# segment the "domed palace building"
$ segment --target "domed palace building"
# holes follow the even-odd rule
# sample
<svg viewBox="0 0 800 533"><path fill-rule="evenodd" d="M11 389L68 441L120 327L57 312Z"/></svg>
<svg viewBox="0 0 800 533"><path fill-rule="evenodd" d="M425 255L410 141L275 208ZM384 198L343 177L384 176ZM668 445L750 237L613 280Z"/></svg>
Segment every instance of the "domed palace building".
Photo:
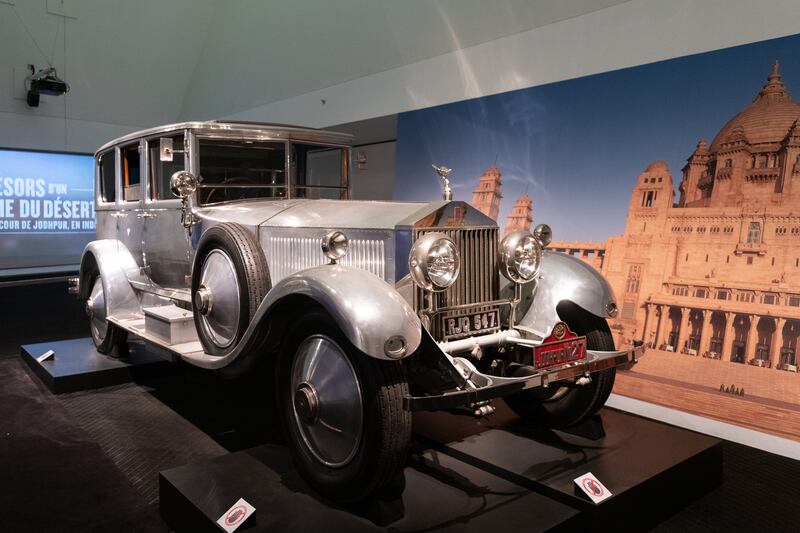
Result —
<svg viewBox="0 0 800 533"><path fill-rule="evenodd" d="M751 104L725 124L710 144L701 138L682 170L676 205L673 176L665 162L653 161L637 179L631 195L625 233L608 239L604 246L591 243L553 243L553 247L582 257L604 273L615 289L621 311L611 325L618 343L625 344L642 337L647 344L663 350L797 372L797 342L800 331L800 104L787 93L776 62L766 83Z"/></svg>

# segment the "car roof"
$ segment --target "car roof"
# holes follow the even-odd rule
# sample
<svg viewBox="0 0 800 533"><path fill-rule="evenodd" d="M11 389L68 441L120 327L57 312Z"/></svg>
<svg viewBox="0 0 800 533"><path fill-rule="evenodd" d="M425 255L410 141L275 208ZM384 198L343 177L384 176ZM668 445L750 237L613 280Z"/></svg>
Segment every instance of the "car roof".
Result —
<svg viewBox="0 0 800 533"><path fill-rule="evenodd" d="M199 134L218 135L222 137L229 136L233 137L244 136L254 139L273 140L296 140L338 145L350 145L352 141L352 136L348 134L326 130L293 126L281 124L274 124L257 122L212 120L208 121L191 121L164 125L134 132L115 139L103 145L96 151L95 155L105 151L112 147L142 138L181 130L190 129Z"/></svg>

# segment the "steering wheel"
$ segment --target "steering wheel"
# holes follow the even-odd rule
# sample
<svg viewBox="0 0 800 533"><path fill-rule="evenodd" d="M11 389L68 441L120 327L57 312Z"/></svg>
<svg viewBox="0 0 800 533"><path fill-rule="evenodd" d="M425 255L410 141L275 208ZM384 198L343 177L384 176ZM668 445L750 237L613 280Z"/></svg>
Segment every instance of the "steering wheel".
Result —
<svg viewBox="0 0 800 533"><path fill-rule="evenodd" d="M230 177L217 184L207 187L209 192L203 203L206 204L257 197L258 195L256 190L244 188L225 188L226 185L258 185L255 181L249 178L243 177ZM222 193L223 198L218 199L214 198Z"/></svg>

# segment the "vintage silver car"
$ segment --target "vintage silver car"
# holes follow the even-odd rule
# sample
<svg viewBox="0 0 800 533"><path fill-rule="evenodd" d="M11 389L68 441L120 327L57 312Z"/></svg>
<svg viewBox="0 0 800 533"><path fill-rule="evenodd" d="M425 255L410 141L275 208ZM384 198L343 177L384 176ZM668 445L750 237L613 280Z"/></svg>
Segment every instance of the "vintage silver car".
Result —
<svg viewBox="0 0 800 533"><path fill-rule="evenodd" d="M114 355L130 333L177 359L235 376L249 371L266 358L277 357L276 381L263 384L275 389L287 438L299 471L316 490L339 503L360 502L395 484L410 437L412 411L449 409L484 417L494 410L491 400L502 396L514 411L531 422L561 429L577 423L601 409L613 386L616 367L633 365L643 348L616 351L606 320L618 311L608 282L579 259L544 249L551 239L548 226L501 236L496 223L466 203L450 199L448 169L436 168L445 183L444 200L428 202L349 201L350 136L333 132L255 123L210 121L175 124L131 134L106 144L96 152L97 239L86 247L73 289L85 302L94 341L99 352Z"/></svg>

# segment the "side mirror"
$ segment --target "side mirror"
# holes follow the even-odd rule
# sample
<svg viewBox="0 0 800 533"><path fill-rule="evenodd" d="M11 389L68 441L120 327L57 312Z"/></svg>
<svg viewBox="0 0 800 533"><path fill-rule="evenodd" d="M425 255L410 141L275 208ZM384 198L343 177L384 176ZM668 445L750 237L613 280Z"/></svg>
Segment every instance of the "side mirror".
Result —
<svg viewBox="0 0 800 533"><path fill-rule="evenodd" d="M184 199L191 195L196 189L199 181L197 177L185 170L174 172L170 179L170 185L172 192L176 197Z"/></svg>
<svg viewBox="0 0 800 533"><path fill-rule="evenodd" d="M549 225L545 224L538 224L534 229L533 234L534 238L538 241L543 248L547 247L551 243L552 239L552 231Z"/></svg>

